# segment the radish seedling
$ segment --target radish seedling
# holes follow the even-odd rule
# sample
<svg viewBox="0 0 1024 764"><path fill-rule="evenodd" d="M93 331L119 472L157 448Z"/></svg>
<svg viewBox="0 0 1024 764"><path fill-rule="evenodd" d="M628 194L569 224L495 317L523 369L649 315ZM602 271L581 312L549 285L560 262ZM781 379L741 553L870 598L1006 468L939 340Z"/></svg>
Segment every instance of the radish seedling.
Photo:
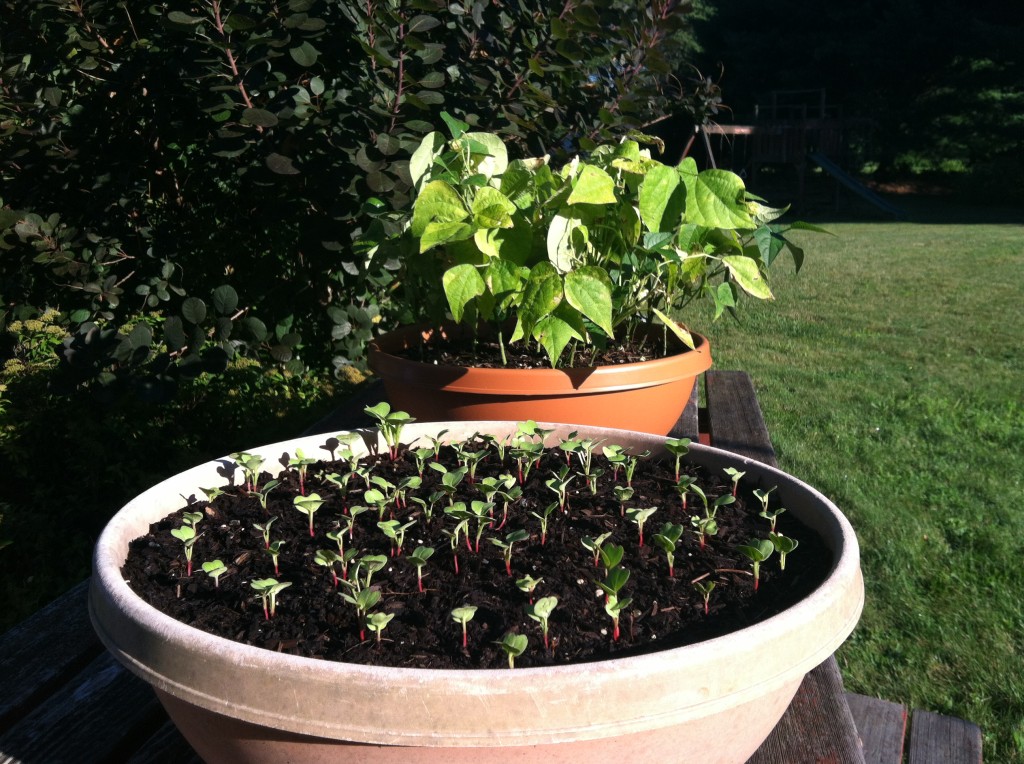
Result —
<svg viewBox="0 0 1024 764"><path fill-rule="evenodd" d="M183 544L186 561L186 577L192 576L192 560L194 545L199 538L193 525L184 525L176 529L170 531L171 535L180 540Z"/></svg>
<svg viewBox="0 0 1024 764"><path fill-rule="evenodd" d="M537 586L543 582L543 577L539 578L534 578L528 574L520 579L516 579L516 587L528 595L530 604L533 604L533 594Z"/></svg>
<svg viewBox="0 0 1024 764"><path fill-rule="evenodd" d="M688 453L691 442L689 438L681 438L679 439L668 439L665 443L665 449L675 456L675 479L678 484L680 479L681 465L682 458Z"/></svg>
<svg viewBox="0 0 1024 764"><path fill-rule="evenodd" d="M683 475L677 479L674 488L679 493L681 500L682 508L684 511L688 509L687 497L690 492L699 492L703 493L696 484L696 478L687 475ZM704 502L706 506L706 497Z"/></svg>
<svg viewBox="0 0 1024 764"><path fill-rule="evenodd" d="M462 646L464 650L468 648L468 640L467 625L470 620L472 620L477 610L477 606L466 605L451 610L451 618L461 625L462 631Z"/></svg>
<svg viewBox="0 0 1024 764"><path fill-rule="evenodd" d="M739 480L746 474L744 471L740 471L732 467L727 467L722 469L732 479L732 495L734 498L737 494Z"/></svg>
<svg viewBox="0 0 1024 764"><path fill-rule="evenodd" d="M716 586L715 581L695 581L693 585L702 595L704 603L704 614L708 616L709 610L709 601L712 592Z"/></svg>
<svg viewBox="0 0 1024 764"><path fill-rule="evenodd" d="M559 602L556 596L550 596L541 598L527 608L527 616L541 624L544 645L546 650L550 650L549 639L549 617Z"/></svg>
<svg viewBox="0 0 1024 764"><path fill-rule="evenodd" d="M411 521L403 525L396 520L390 520L388 521L378 522L378 526L387 537L392 540L392 545L391 556L395 557L400 555L406 533L409 528L415 525L415 521Z"/></svg>
<svg viewBox="0 0 1024 764"><path fill-rule="evenodd" d="M769 538L774 548L780 554L780 570L784 570L786 562L787 555L796 549L800 542L796 540L779 533L771 532Z"/></svg>
<svg viewBox="0 0 1024 764"><path fill-rule="evenodd" d="M332 576L334 587L338 586L339 580L334 565L341 560L340 555L332 550L321 549L316 551L314 558L315 563L327 568Z"/></svg>
<svg viewBox="0 0 1024 764"><path fill-rule="evenodd" d="M262 489L256 492L256 495L261 507L265 512L267 509L267 503L269 495L272 489L276 487L280 484L279 480L275 479L267 482Z"/></svg>
<svg viewBox="0 0 1024 764"><path fill-rule="evenodd" d="M576 475L569 475L569 467L562 466L558 473L552 472L553 477L545 481L545 486L558 495L558 504L560 511L564 513L567 499L567 488Z"/></svg>
<svg viewBox="0 0 1024 764"><path fill-rule="evenodd" d="M477 522L474 553L480 553L480 542L485 528L489 526L492 521L490 515L494 506L493 502L488 502L476 500L470 502L471 515Z"/></svg>
<svg viewBox="0 0 1024 764"><path fill-rule="evenodd" d="M735 496L726 494L715 499L712 505L710 516L714 518L721 507L733 504L736 500Z"/></svg>
<svg viewBox="0 0 1024 764"><path fill-rule="evenodd" d="M627 459L627 455L623 447L616 445L602 447L602 451L605 458L612 467L612 480L617 482L619 471L625 466Z"/></svg>
<svg viewBox="0 0 1024 764"><path fill-rule="evenodd" d="M613 488L613 492L620 506L620 516L625 517L625 504L631 499L635 492L635 491L632 487L615 485Z"/></svg>
<svg viewBox="0 0 1024 764"><path fill-rule="evenodd" d="M348 525L349 539L352 540L354 536L355 521L358 516L359 515L365 512L369 512L371 508L361 505L351 505L348 510L348 515L352 522Z"/></svg>
<svg viewBox="0 0 1024 764"><path fill-rule="evenodd" d="M598 479L604 474L604 470L597 468L592 468L589 474L585 475L587 483L592 495L597 495Z"/></svg>
<svg viewBox="0 0 1024 764"><path fill-rule="evenodd" d="M652 540L664 551L666 555L669 573L670 578L674 576L674 563L676 546L683 533L683 526L676 524L666 523L662 525L659 533L653 535Z"/></svg>
<svg viewBox="0 0 1024 764"><path fill-rule="evenodd" d="M493 538L489 539L491 543L502 549L507 575L512 576L511 565L511 560L514 543L528 539L530 535L524 530L518 529L506 535L504 539Z"/></svg>
<svg viewBox="0 0 1024 764"><path fill-rule="evenodd" d="M598 586L605 592L605 611L613 619L613 640L618 641L620 634L619 620L621 611L631 603L631 598L620 599L619 594L630 577L629 571L619 567L615 567L608 570L604 582L598 582Z"/></svg>
<svg viewBox="0 0 1024 764"><path fill-rule="evenodd" d="M762 508L762 513L768 512L769 495L778 488L774 485L772 488L766 491L759 489L755 489L752 494L761 502ZM764 514L760 516L765 516Z"/></svg>
<svg viewBox="0 0 1024 764"><path fill-rule="evenodd" d="M704 550L706 543L706 536L712 536L717 535L718 531L717 523L713 515L708 515L701 517L694 515L691 518L691 523L694 527L694 533L698 536L700 548Z"/></svg>
<svg viewBox="0 0 1024 764"><path fill-rule="evenodd" d="M427 459L433 454L433 449L425 447L421 447L416 449L412 452L416 465L419 477L423 477Z"/></svg>
<svg viewBox="0 0 1024 764"><path fill-rule="evenodd" d="M454 504L454 497L458 487L464 478L467 472L465 468L449 471L442 465L436 462L430 464L430 467L441 473L441 484L438 488L449 498L449 505Z"/></svg>
<svg viewBox="0 0 1024 764"><path fill-rule="evenodd" d="M264 462L263 457L245 452L240 452L231 455L243 472L245 483L246 491L251 492L256 489L261 468Z"/></svg>
<svg viewBox="0 0 1024 764"><path fill-rule="evenodd" d="M539 427L536 421L532 420L528 420L517 424L517 434L534 440L543 445L548 435L554 432L554 429L544 429Z"/></svg>
<svg viewBox="0 0 1024 764"><path fill-rule="evenodd" d="M601 563L605 570L610 570L618 566L621 562L624 556L624 547L614 544L601 545L600 552Z"/></svg>
<svg viewBox="0 0 1024 764"><path fill-rule="evenodd" d="M628 457L625 469L627 486L632 488L632 480L636 469L641 459L645 458L650 455L650 450L646 450L641 453L636 455L631 455Z"/></svg>
<svg viewBox="0 0 1024 764"><path fill-rule="evenodd" d="M571 454L578 452L582 446L581 440L577 438L577 431L572 431L566 439L560 439L558 446L559 450L563 451L566 464L568 467L571 462Z"/></svg>
<svg viewBox="0 0 1024 764"><path fill-rule="evenodd" d="M584 536L581 541L582 545L593 554L594 567L598 567L603 543L611 536L611 532L607 532L598 536L596 539L589 536Z"/></svg>
<svg viewBox="0 0 1024 764"><path fill-rule="evenodd" d="M370 488L364 492L362 499L369 504L373 505L378 510L378 519L382 520L384 516L385 512L388 508L388 498L383 492L375 488Z"/></svg>
<svg viewBox="0 0 1024 764"><path fill-rule="evenodd" d="M422 478L418 476L408 476L401 480L396 488L395 493L396 503L404 510L407 506L406 495L411 490L416 490L420 488L422 484Z"/></svg>
<svg viewBox="0 0 1024 764"><path fill-rule="evenodd" d="M766 510L760 511L759 516L767 519L770 524L770 532L775 534L778 516L787 511L785 508L778 508L773 512Z"/></svg>
<svg viewBox="0 0 1024 764"><path fill-rule="evenodd" d="M342 583L350 590L339 592L344 600L354 606L361 625L359 636L361 641L365 641L365 617L369 610L379 602L381 596L378 590L365 587L359 588L357 583L343 581Z"/></svg>
<svg viewBox="0 0 1024 764"><path fill-rule="evenodd" d="M753 572L754 590L756 592L759 586L760 564L768 559L774 550L774 545L770 540L764 539L753 539L746 545L738 545L736 550L751 560Z"/></svg>
<svg viewBox="0 0 1024 764"><path fill-rule="evenodd" d="M628 519L637 525L639 534L639 546L644 546L644 536L643 531L645 523L657 510L657 507L643 508L645 509L634 508L626 510L626 515Z"/></svg>
<svg viewBox="0 0 1024 764"><path fill-rule="evenodd" d="M202 570L214 580L215 584L215 588L219 588L219 580L220 576L228 572L228 568L226 566L220 559L206 562L202 563Z"/></svg>
<svg viewBox="0 0 1024 764"><path fill-rule="evenodd" d="M296 509L308 516L309 524L309 534L311 538L315 536L314 527L314 514L324 503L324 499L321 498L318 493L313 493L308 496L304 496L294 497L293 502Z"/></svg>
<svg viewBox="0 0 1024 764"><path fill-rule="evenodd" d="M183 523L189 527L196 528L203 518L203 514L199 512L183 512L182 519Z"/></svg>
<svg viewBox="0 0 1024 764"><path fill-rule="evenodd" d="M379 646L383 631L394 617L394 613L383 613L377 612L367 614L364 619L365 626L376 634L376 641Z"/></svg>
<svg viewBox="0 0 1024 764"><path fill-rule="evenodd" d="M517 464L518 482L522 485L528 477L534 465L538 463L544 449L542 443L526 440L528 441L518 441L513 447L510 452Z"/></svg>
<svg viewBox="0 0 1024 764"><path fill-rule="evenodd" d="M336 487L339 491L340 496L344 499L348 493L348 485L354 473L349 471L344 474L336 473L330 473L323 476L323 479Z"/></svg>
<svg viewBox="0 0 1024 764"><path fill-rule="evenodd" d="M291 585L291 582L280 582L273 578L254 580L250 583L251 587L257 591L262 601L265 618L267 621L276 614L276 599L278 594L284 589Z"/></svg>
<svg viewBox="0 0 1024 764"><path fill-rule="evenodd" d="M302 449L296 447L295 456L289 459L288 466L296 468L298 476L300 495L305 495L305 482L309 466L315 463L314 459L306 457Z"/></svg>
<svg viewBox="0 0 1024 764"><path fill-rule="evenodd" d="M257 524L253 524L253 529L261 532L264 541L266 550L270 548L270 539L271 527L275 521L279 520L278 516L271 516L263 525Z"/></svg>
<svg viewBox="0 0 1024 764"><path fill-rule="evenodd" d="M579 442L579 448L576 453L581 465L584 476L589 477L591 473L593 460L594 452L600 441L596 441L592 439L584 439Z"/></svg>
<svg viewBox="0 0 1024 764"><path fill-rule="evenodd" d="M462 444L453 444L457 458L468 474L468 482L473 485L475 482L476 471L480 462L488 455L486 450L469 451L464 449Z"/></svg>
<svg viewBox="0 0 1024 764"><path fill-rule="evenodd" d="M365 570L365 577L361 583L360 588L370 588L373 574L383 569L388 564L388 558L383 555L363 555L358 561L355 574L358 579L359 572Z"/></svg>
<svg viewBox="0 0 1024 764"><path fill-rule="evenodd" d="M388 447L390 459L394 462L398 457L398 450L400 442L400 435L404 426L417 420L406 412L400 411L392 411L390 405L386 402L380 402L376 406L364 408L364 412L377 420L379 429Z"/></svg>
<svg viewBox="0 0 1024 764"><path fill-rule="evenodd" d="M348 581L348 575L349 563L360 553L355 549L348 549L341 555L340 559L342 567L342 578Z"/></svg>
<svg viewBox="0 0 1024 764"><path fill-rule="evenodd" d="M221 487L205 488L200 487L201 490L207 498L208 503L212 503L217 498L225 493Z"/></svg>
<svg viewBox="0 0 1024 764"><path fill-rule="evenodd" d="M554 502L545 508L541 514L534 512L529 513L540 520L541 526L541 542L542 546L546 545L548 523L551 515L558 506L558 502Z"/></svg>
<svg viewBox="0 0 1024 764"><path fill-rule="evenodd" d="M468 536L469 516L464 504L461 502L448 509L459 511L457 516L453 511L452 513L459 521L452 531L442 529L443 534L448 537L452 552L454 569L456 574L459 574L458 553L460 534L464 534Z"/></svg>
<svg viewBox="0 0 1024 764"><path fill-rule="evenodd" d="M348 516L343 516L341 520L335 523L337 530L326 532L326 537L336 543L339 555L344 553L345 542L344 538L347 533L351 539L352 526L354 525L354 518L350 515Z"/></svg>
<svg viewBox="0 0 1024 764"><path fill-rule="evenodd" d="M350 473L360 478L363 482L366 489L369 489L371 485L371 466L368 464L357 464Z"/></svg>
<svg viewBox="0 0 1024 764"><path fill-rule="evenodd" d="M272 559L275 575L279 575L279 558L281 551L281 546L286 542L283 540L275 540L268 545L267 550Z"/></svg>
<svg viewBox="0 0 1024 764"><path fill-rule="evenodd" d="M418 546L409 556L410 562L416 567L418 591L423 592L424 590L422 581L423 577L423 568L435 551L433 547Z"/></svg>
<svg viewBox="0 0 1024 764"><path fill-rule="evenodd" d="M509 632L504 635L501 641L496 642L507 655L510 669L514 668L514 659L522 654L526 649L528 644L528 640L526 636Z"/></svg>
<svg viewBox="0 0 1024 764"><path fill-rule="evenodd" d="M450 430L445 429L438 432L436 436L428 436L428 439L431 445L435 460L439 458L441 448L444 444L443 436Z"/></svg>

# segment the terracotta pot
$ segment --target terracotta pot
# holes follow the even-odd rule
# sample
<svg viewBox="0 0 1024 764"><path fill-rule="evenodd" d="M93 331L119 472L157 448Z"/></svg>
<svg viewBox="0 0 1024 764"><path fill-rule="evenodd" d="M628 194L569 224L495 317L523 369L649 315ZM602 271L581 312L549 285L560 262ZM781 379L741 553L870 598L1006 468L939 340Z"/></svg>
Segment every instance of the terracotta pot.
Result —
<svg viewBox="0 0 1024 764"><path fill-rule="evenodd" d="M520 762L645 761L743 762L767 736L791 700L805 673L827 658L853 630L864 604L858 545L851 526L831 502L808 485L773 468L713 448L693 446L691 459L717 470L730 465L746 471L750 479L777 485L782 505L819 533L834 555L834 564L824 583L796 605L752 627L697 644L639 656L569 666L474 671L391 668L328 662L281 654L217 638L173 620L137 598L119 574L130 543L202 486L221 483L226 459L210 462L168 479L130 502L111 521L96 544L89 613L100 638L117 659L152 685L183 734L207 762L442 762L452 764ZM514 424L497 422L447 423L409 426L402 435L405 442L448 428L452 439L480 432L502 436L514 430ZM661 453L663 437L585 427L580 435ZM323 435L255 449L273 465L283 452L317 452ZM560 427L552 437L566 436L570 427Z"/></svg>
<svg viewBox="0 0 1024 764"><path fill-rule="evenodd" d="M429 341L435 330L408 326L380 337L368 344L368 364L383 381L392 407L408 412L421 421L472 420L550 421L627 429L663 435L671 430L689 398L697 377L711 366L709 341L695 334L696 349L690 350L678 344L678 354L639 363L570 369L498 369L433 365L403 358L396 353Z"/></svg>

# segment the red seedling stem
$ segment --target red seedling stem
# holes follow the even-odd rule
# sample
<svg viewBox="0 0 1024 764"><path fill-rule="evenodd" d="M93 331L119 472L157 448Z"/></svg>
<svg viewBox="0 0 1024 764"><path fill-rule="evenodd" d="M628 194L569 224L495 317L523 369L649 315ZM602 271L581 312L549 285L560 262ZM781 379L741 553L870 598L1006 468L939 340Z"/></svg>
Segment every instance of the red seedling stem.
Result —
<svg viewBox="0 0 1024 764"><path fill-rule="evenodd" d="M457 575L459 574L459 564L457 554L457 552L453 552L453 556L454 570Z"/></svg>

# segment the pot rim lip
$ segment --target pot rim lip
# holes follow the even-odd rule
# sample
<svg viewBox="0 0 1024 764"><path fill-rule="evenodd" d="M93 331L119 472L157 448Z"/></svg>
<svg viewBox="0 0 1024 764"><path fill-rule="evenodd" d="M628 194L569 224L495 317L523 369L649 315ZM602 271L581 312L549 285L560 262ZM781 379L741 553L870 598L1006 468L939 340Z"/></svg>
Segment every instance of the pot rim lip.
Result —
<svg viewBox="0 0 1024 764"><path fill-rule="evenodd" d="M736 461L789 481L826 507L828 521L836 525L844 543L834 551L833 564L827 575L808 596L777 614L755 624L697 643L622 657L553 666L523 667L515 669L441 669L381 666L320 659L281 653L223 638L188 625L165 614L139 597L120 575L122 560L115 560L111 538L137 503L141 503L168 483L209 465L232 460L227 456L211 460L177 474L141 493L121 508L102 531L95 545L89 602L91 621L108 649L115 649L94 608L95 590L107 592L125 612L129 619L166 635L170 640L246 666L267 665L298 669L315 669L324 674L362 675L369 680L377 679L383 671L394 681L416 683L426 680L473 679L503 687L538 679L576 675L582 670L611 671L625 664L652 672L669 656L712 654L725 641L780 635L792 629L784 625L793 614L826 610L833 599L828 592L830 584L859 578L859 545L852 526L835 504L807 483L779 469L755 460L710 446L695 443L690 446L696 453ZM470 423L479 430L491 425L512 425L516 422L481 420L472 422L440 422L418 423L421 428L463 427ZM863 602L863 596L850 622L841 624L834 635L828 635L830 645L837 635L842 642L857 622ZM259 452L326 436L320 434L281 441L250 449ZM595 428L613 432L620 432L665 440L665 437L611 428ZM540 424L568 426L578 430L585 426L545 422ZM359 433L377 432L370 428L351 430ZM821 660L834 650L833 645Z"/></svg>
<svg viewBox="0 0 1024 764"><path fill-rule="evenodd" d="M711 367L710 341L703 335L693 332L695 348L682 348L679 352L638 362L570 368L528 368L482 367L427 363L403 357L381 346L391 340L406 347L414 345L417 337L426 340L435 333L462 328L449 326L435 327L424 323L401 327L371 340L368 344L368 362L371 369L385 380L395 379L403 383L436 385L453 392L484 394L488 396L509 395L557 396L578 394L582 392L607 392L667 384L696 376ZM524 381L534 390L524 391Z"/></svg>

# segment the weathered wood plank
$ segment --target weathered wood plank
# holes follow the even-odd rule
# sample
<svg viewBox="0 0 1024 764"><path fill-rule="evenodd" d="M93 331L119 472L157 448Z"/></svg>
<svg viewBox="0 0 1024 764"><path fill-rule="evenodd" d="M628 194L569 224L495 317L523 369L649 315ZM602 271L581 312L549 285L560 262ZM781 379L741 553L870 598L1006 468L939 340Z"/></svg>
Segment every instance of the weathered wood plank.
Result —
<svg viewBox="0 0 1024 764"><path fill-rule="evenodd" d="M945 716L922 710L915 710L912 716L908 758L909 764L982 764L982 738L980 728L974 724L955 717Z"/></svg>
<svg viewBox="0 0 1024 764"><path fill-rule="evenodd" d="M747 373L728 371L708 371L705 376L707 411L711 442L716 447L737 453L773 466L778 465L751 379Z"/></svg>
<svg viewBox="0 0 1024 764"><path fill-rule="evenodd" d="M203 764L203 762L169 719L126 761L126 764Z"/></svg>
<svg viewBox="0 0 1024 764"><path fill-rule="evenodd" d="M850 709L846 702L840 673L835 658L831 657L806 675L793 701L776 727L755 754L748 760L748 764L820 764L825 761L831 764L864 764L864 758Z"/></svg>
<svg viewBox="0 0 1024 764"><path fill-rule="evenodd" d="M25 620L0 636L0 733L4 732L28 713L51 692L80 670L102 651L101 645L90 624L87 609L87 581L84 581Z"/></svg>
<svg viewBox="0 0 1024 764"><path fill-rule="evenodd" d="M865 764L902 764L907 718L907 709L901 704L848 692L846 698L862 743Z"/></svg>
<svg viewBox="0 0 1024 764"><path fill-rule="evenodd" d="M89 664L83 672L0 737L0 764L64 764L75 764L123 760L135 750L141 740L149 737L162 721L163 711L149 685L128 672L107 653L103 653Z"/></svg>
<svg viewBox="0 0 1024 764"><path fill-rule="evenodd" d="M699 437L698 414L698 393L700 385L700 377L694 385L688 403L668 435L674 438L687 438L696 443Z"/></svg>

